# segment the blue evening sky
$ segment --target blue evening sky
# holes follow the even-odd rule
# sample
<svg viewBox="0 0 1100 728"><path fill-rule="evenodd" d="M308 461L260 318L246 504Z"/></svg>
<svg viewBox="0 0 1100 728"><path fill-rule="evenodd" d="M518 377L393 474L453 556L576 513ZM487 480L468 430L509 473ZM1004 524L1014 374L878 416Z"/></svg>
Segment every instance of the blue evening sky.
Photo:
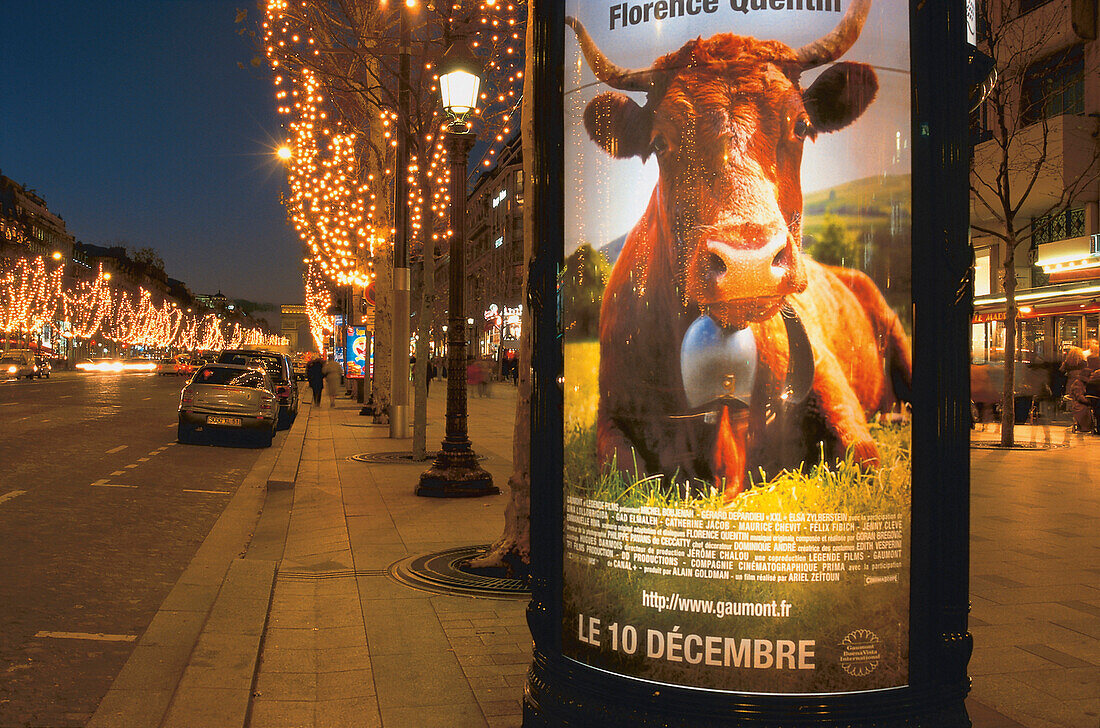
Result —
<svg viewBox="0 0 1100 728"><path fill-rule="evenodd" d="M277 303L302 302L301 252L278 198L286 177L270 153L281 137L268 68L249 65L254 52L249 37L237 35L236 8L249 8L249 23L256 23L255 3L250 0L57 0L46 2L0 1L0 172L38 192L79 241L96 244L124 243L134 247L155 247L165 261L168 274L186 282L195 294L220 290L228 296Z"/></svg>

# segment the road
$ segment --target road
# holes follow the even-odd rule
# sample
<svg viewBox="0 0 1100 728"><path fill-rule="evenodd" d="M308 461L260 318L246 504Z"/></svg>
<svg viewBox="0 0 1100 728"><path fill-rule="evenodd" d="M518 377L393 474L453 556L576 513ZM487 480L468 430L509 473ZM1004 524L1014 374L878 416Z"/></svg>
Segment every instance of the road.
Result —
<svg viewBox="0 0 1100 728"><path fill-rule="evenodd" d="M175 441L176 410L182 378L151 375L106 375L56 372L49 380L0 381L0 726L82 726L88 720L161 604L262 451L244 447L178 445Z"/></svg>

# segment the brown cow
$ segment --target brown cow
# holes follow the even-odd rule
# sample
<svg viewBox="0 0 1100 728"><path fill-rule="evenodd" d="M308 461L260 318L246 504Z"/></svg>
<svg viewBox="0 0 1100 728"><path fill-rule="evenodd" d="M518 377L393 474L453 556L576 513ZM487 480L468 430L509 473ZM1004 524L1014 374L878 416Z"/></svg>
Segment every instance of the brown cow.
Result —
<svg viewBox="0 0 1100 728"><path fill-rule="evenodd" d="M846 127L868 107L878 90L874 70L862 63L836 63L803 90L798 83L801 72L840 58L859 37L871 0L854 0L836 28L824 37L796 51L781 43L728 34L693 40L642 70L622 69L606 58L577 19L568 18L589 66L600 80L616 89L647 93L644 107L622 93L606 92L591 100L584 113L590 137L613 157L657 157L660 175L645 214L629 234L607 284L601 309L598 435L599 462L641 474L663 473L680 482L715 484L731 499L741 492L746 474L763 468L772 474L822 457L839 458L850 449L861 464L874 465L879 455L867 428L867 415L891 409L910 385L910 344L901 324L873 282L861 272L824 266L802 256L800 160L805 139ZM685 348L685 334L702 313L712 324L702 337L720 349L756 351L749 369L731 367L722 385L737 394L697 408L685 391L685 376L696 377L694 353ZM723 343L723 336L748 329L751 342ZM797 392L800 371L807 391Z"/></svg>

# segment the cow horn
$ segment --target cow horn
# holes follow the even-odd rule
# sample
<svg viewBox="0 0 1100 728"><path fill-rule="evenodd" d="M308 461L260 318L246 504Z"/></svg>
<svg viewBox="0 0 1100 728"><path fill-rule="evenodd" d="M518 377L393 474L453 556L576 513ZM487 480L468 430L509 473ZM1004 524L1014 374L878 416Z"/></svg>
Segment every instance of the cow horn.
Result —
<svg viewBox="0 0 1100 728"><path fill-rule="evenodd" d="M804 46L796 52L804 70L820 66L833 61L844 55L858 39L868 14L872 0L851 0L848 10L835 28L823 37Z"/></svg>
<svg viewBox="0 0 1100 728"><path fill-rule="evenodd" d="M583 53L594 75L601 81L618 90L648 92L654 88L654 73L652 69L631 69L618 66L606 57L593 40L581 22L572 16L566 16L566 22L574 31Z"/></svg>

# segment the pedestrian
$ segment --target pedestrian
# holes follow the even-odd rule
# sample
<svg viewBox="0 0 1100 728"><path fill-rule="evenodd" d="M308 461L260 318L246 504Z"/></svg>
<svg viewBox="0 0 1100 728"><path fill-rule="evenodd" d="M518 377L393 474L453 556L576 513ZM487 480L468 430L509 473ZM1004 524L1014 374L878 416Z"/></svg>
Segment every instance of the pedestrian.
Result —
<svg viewBox="0 0 1100 728"><path fill-rule="evenodd" d="M324 378L324 387L328 394L330 402L330 408L335 408L336 393L341 384L341 369L340 365L336 363L332 354L330 354L327 361L323 364L322 371Z"/></svg>
<svg viewBox="0 0 1100 728"><path fill-rule="evenodd" d="M1077 347L1071 347L1067 352L1061 368L1067 375L1068 380L1065 397L1074 421L1074 431L1081 434L1093 431L1093 415L1090 401L1087 395L1086 386L1089 375L1085 354L1083 350Z"/></svg>
<svg viewBox="0 0 1100 728"><path fill-rule="evenodd" d="M1050 379L1050 368L1046 362L1038 360L1028 364L1025 373L1025 388L1031 392L1031 404L1028 415L1028 423L1033 426L1037 425L1041 428L1045 444L1050 444L1051 440L1049 426L1048 411L1054 398L1052 391Z"/></svg>
<svg viewBox="0 0 1100 728"><path fill-rule="evenodd" d="M480 382L478 388L479 396L486 398L491 397L490 381L493 375L491 363L487 360L479 359L476 363L480 370Z"/></svg>
<svg viewBox="0 0 1100 728"><path fill-rule="evenodd" d="M434 363L430 358L428 362L428 367L426 381L426 393L430 395L430 385L432 381L436 376L437 371Z"/></svg>
<svg viewBox="0 0 1100 728"><path fill-rule="evenodd" d="M970 368L970 389L972 409L972 428L985 432L987 415L992 424L997 422L995 408L997 400L997 392L991 381L990 372L992 365L971 363Z"/></svg>
<svg viewBox="0 0 1100 728"><path fill-rule="evenodd" d="M313 403L320 406L324 375L323 372L323 364L319 356L315 356L310 358L306 368L306 374L308 383L313 392Z"/></svg>
<svg viewBox="0 0 1100 728"><path fill-rule="evenodd" d="M482 390L484 373L479 361L471 357L467 367L467 381L469 386L475 388L479 397L484 397Z"/></svg>

